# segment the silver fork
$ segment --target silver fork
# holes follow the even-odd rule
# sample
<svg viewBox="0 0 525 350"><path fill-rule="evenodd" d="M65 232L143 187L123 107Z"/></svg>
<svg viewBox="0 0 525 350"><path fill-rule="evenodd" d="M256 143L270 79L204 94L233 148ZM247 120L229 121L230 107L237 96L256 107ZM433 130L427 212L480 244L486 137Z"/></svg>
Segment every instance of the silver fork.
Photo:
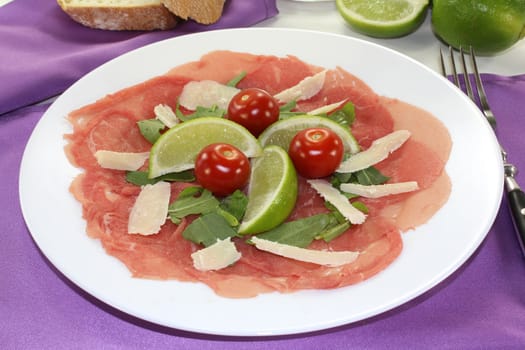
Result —
<svg viewBox="0 0 525 350"><path fill-rule="evenodd" d="M503 161L503 166L508 203L510 208L515 229L523 256L525 256L525 195L518 184L515 178L517 171L515 166L507 162L507 153L500 144ZM488 103L479 72L474 52L471 46L468 52L476 85L476 89L482 112L493 129L496 133L496 119ZM459 77L462 74L465 85L465 92L476 104L476 99L469 76L464 50L460 47L459 54L461 63L462 73L458 75L456 67L454 50L449 46L449 57L453 80L456 86L462 90ZM440 59L443 76L447 76L444 55L440 48Z"/></svg>

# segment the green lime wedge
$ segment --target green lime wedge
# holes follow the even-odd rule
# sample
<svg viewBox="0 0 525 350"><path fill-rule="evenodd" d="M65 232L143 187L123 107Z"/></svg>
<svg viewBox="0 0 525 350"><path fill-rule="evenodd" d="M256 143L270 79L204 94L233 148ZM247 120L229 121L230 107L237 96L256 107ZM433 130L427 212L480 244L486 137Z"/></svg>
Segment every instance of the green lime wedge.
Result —
<svg viewBox="0 0 525 350"><path fill-rule="evenodd" d="M269 146L264 149L262 156L253 160L251 177L248 192L248 202L246 211L243 220L240 225L238 232L242 234L253 234L263 232L271 229L282 223L289 215L293 209L297 198L298 186L296 172L292 162L287 153L280 146Z"/></svg>
<svg viewBox="0 0 525 350"><path fill-rule="evenodd" d="M288 149L292 139L299 131L309 128L320 127L328 128L334 131L342 140L344 145L345 151L353 154L359 152L360 148L356 140L351 133L349 129L327 118L323 117L311 116L306 115L304 116L296 116L281 120L269 126L259 137L259 141L262 146L275 145L279 146L288 151Z"/></svg>
<svg viewBox="0 0 525 350"><path fill-rule="evenodd" d="M244 127L236 123L226 119L214 117L202 117L178 124L170 129L157 140L151 149L149 163L149 177L152 178L172 172L178 172L193 168L196 157L201 150L206 146L213 143L227 143L232 145L244 152L247 157L256 157L262 155L262 149L257 139Z"/></svg>
<svg viewBox="0 0 525 350"><path fill-rule="evenodd" d="M424 20L427 14L429 0L336 0L336 6L339 12L349 25L357 31L369 36L384 38L398 37L406 35L412 32L418 28Z"/></svg>

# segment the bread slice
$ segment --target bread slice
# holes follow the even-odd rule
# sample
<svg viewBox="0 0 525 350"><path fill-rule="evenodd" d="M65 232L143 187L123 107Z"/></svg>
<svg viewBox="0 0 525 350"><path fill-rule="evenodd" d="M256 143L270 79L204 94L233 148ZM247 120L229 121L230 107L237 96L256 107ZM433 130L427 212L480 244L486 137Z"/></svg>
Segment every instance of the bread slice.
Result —
<svg viewBox="0 0 525 350"><path fill-rule="evenodd" d="M162 4L161 0L57 0L60 7L74 20L85 26L93 28L111 30L162 30L174 28L177 22L177 17L172 13Z"/></svg>
<svg viewBox="0 0 525 350"><path fill-rule="evenodd" d="M190 19L202 24L211 24L217 22L220 18L223 11L225 0L160 0L172 13L185 20Z"/></svg>

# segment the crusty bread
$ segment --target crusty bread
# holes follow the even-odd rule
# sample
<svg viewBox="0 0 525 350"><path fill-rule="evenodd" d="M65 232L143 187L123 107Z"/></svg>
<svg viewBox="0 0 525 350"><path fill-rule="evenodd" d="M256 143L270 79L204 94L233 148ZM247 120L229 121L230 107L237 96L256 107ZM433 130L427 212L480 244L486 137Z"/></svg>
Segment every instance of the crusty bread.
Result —
<svg viewBox="0 0 525 350"><path fill-rule="evenodd" d="M60 7L74 20L85 26L93 28L111 30L163 30L173 28L177 22L177 17L164 6L160 0L57 0Z"/></svg>
<svg viewBox="0 0 525 350"><path fill-rule="evenodd" d="M217 22L221 16L223 11L225 0L160 0L172 13L185 20L190 19L202 24L211 24Z"/></svg>

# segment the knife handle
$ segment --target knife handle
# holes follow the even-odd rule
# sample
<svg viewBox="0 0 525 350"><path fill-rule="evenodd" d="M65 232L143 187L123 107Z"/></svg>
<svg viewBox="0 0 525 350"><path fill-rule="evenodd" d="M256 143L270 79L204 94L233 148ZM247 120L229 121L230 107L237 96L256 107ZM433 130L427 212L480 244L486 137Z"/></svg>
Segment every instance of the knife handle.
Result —
<svg viewBox="0 0 525 350"><path fill-rule="evenodd" d="M515 229L523 255L525 256L525 194L519 187L509 191L507 194L508 201Z"/></svg>

